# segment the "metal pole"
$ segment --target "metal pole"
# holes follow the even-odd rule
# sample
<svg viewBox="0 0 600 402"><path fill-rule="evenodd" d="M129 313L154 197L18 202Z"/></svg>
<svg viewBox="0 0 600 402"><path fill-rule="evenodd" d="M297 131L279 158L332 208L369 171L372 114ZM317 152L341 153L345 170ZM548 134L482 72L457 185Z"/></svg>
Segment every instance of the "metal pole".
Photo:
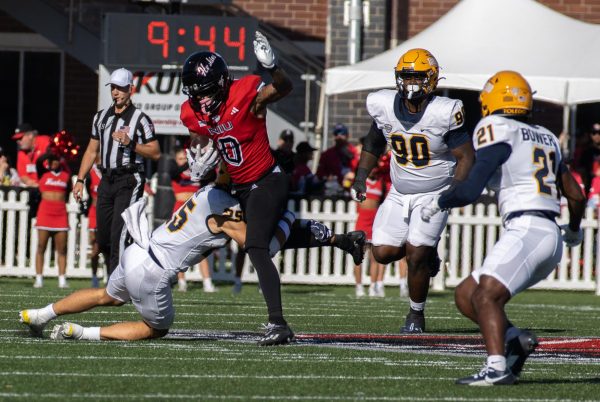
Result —
<svg viewBox="0 0 600 402"><path fill-rule="evenodd" d="M349 64L354 64L360 61L361 49L361 44L362 40L361 36L362 22L362 0L351 0L350 11L350 20L348 40L348 58Z"/></svg>

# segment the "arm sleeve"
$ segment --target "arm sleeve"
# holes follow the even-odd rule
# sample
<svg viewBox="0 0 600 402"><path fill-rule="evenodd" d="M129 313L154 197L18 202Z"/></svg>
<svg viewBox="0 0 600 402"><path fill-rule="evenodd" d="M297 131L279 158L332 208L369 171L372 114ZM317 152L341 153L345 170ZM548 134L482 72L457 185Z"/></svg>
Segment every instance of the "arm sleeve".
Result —
<svg viewBox="0 0 600 402"><path fill-rule="evenodd" d="M454 149L472 140L467 131L463 126L454 130L447 132L444 136L444 141L450 149Z"/></svg>
<svg viewBox="0 0 600 402"><path fill-rule="evenodd" d="M387 143L385 136L382 131L382 130L378 128L376 123L373 122L369 131L366 137L362 150L370 153L378 157L384 153Z"/></svg>
<svg viewBox="0 0 600 402"><path fill-rule="evenodd" d="M509 144L503 143L498 143L478 150L476 154L476 161L466 180L458 183L442 193L438 203L441 209L445 209L464 206L472 203L477 200L489 179L500 166L507 160L510 155L512 150Z"/></svg>

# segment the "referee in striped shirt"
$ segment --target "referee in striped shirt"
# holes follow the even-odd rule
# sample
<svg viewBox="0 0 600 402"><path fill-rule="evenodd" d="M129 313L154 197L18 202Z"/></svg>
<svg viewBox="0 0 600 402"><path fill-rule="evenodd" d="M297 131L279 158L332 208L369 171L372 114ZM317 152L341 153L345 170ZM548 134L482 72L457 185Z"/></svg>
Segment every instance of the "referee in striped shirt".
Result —
<svg viewBox="0 0 600 402"><path fill-rule="evenodd" d="M109 82L113 104L108 108L96 113L93 120L91 138L82 159L76 183L72 191L77 200L81 199L85 178L99 153L100 155L102 178L98 187L97 210L97 239L100 249L108 263L109 275L113 272L128 241L127 231L121 216L122 212L142 196L145 182L144 167L144 157L157 161L160 157L160 150L151 119L131 103L133 76L129 70L120 67L112 73Z"/></svg>

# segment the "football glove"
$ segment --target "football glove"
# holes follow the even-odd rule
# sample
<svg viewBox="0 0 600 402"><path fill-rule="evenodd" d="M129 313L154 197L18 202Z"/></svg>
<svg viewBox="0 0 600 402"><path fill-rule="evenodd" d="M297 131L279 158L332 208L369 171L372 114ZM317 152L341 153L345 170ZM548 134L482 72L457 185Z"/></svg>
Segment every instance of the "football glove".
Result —
<svg viewBox="0 0 600 402"><path fill-rule="evenodd" d="M186 154L190 170L191 182L198 182L211 170L215 169L219 161L219 155L218 150L213 147L212 139L203 149L198 145L194 148L187 149Z"/></svg>
<svg viewBox="0 0 600 402"><path fill-rule="evenodd" d="M420 212L421 219L425 222L429 222L432 216L438 213L441 209L439 206L438 201L441 195L430 196L424 200L423 205Z"/></svg>
<svg viewBox="0 0 600 402"><path fill-rule="evenodd" d="M255 38L253 42L254 50L257 59L260 63L265 69L272 69L275 65L275 56L271 47L266 37L260 32L256 30L255 34Z"/></svg>
<svg viewBox="0 0 600 402"><path fill-rule="evenodd" d="M366 199L366 194L367 190L366 185L366 180L368 176L367 170L361 167L359 167L356 172L355 178L350 190L351 198L355 201L360 203Z"/></svg>
<svg viewBox="0 0 600 402"><path fill-rule="evenodd" d="M563 240L566 246L571 247L575 247L579 245L583 240L583 231L580 227L578 231L571 230L568 225L562 225L561 228L562 232Z"/></svg>

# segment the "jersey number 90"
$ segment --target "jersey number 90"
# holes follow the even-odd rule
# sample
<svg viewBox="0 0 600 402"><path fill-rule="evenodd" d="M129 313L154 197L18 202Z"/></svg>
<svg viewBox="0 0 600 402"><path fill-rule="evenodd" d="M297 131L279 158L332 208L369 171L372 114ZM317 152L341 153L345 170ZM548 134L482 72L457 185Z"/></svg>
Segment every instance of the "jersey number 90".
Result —
<svg viewBox="0 0 600 402"><path fill-rule="evenodd" d="M420 168L428 166L431 158L430 156L429 143L428 139L424 136L418 135L412 135L408 137L401 134L391 134L391 146L397 163L402 166L406 166L410 163L416 167Z"/></svg>

